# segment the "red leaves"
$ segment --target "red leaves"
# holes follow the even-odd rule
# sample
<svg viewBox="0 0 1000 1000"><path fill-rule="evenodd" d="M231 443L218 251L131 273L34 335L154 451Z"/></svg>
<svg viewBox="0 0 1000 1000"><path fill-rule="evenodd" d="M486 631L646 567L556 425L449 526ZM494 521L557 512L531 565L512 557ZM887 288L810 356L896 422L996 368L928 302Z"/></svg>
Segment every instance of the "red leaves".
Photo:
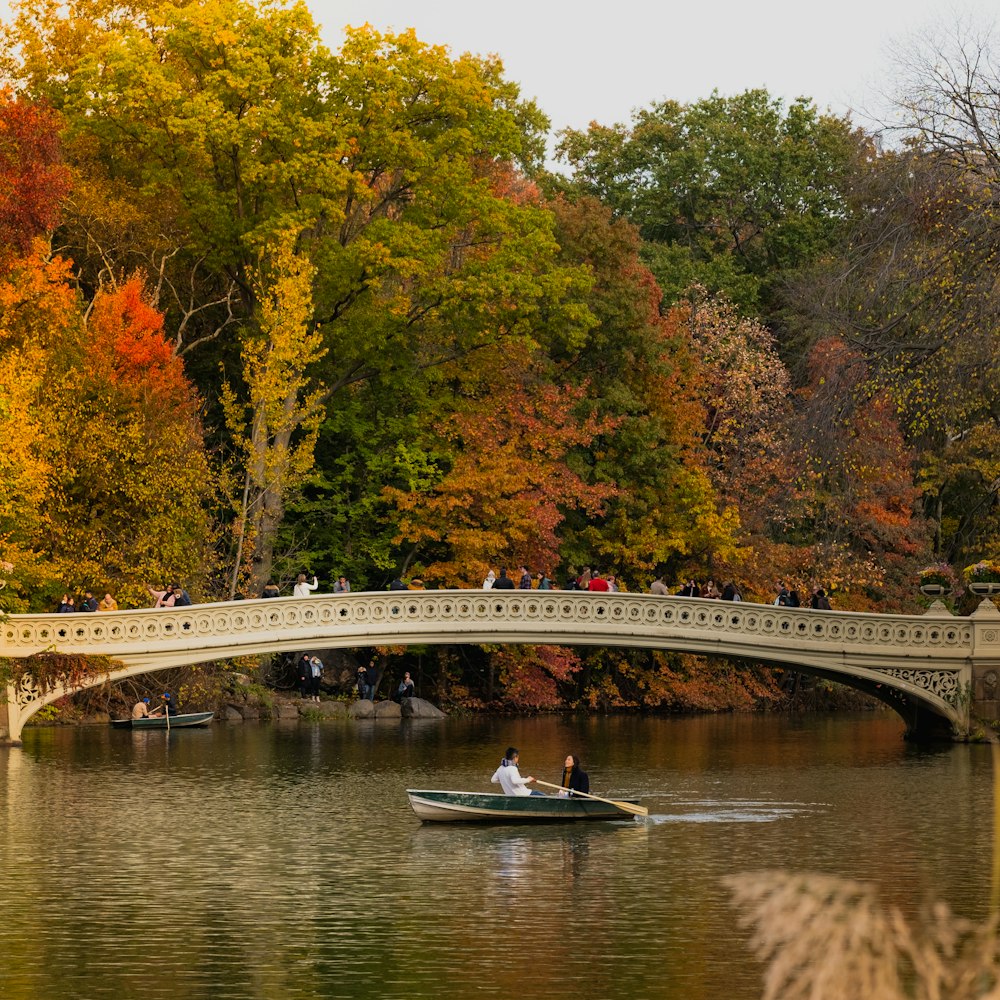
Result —
<svg viewBox="0 0 1000 1000"><path fill-rule="evenodd" d="M57 116L47 106L13 98L9 91L0 93L0 253L7 253L11 248L22 254L27 251L33 239L54 227L57 221L60 206L70 187L70 172L61 162Z"/></svg>

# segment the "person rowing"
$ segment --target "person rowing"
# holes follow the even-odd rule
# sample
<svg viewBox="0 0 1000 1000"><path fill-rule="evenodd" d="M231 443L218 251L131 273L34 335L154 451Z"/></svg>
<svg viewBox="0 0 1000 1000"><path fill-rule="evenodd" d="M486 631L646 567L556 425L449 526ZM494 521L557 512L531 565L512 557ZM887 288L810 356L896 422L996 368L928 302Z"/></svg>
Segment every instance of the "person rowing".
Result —
<svg viewBox="0 0 1000 1000"><path fill-rule="evenodd" d="M491 783L499 783L506 795L523 797L532 795L543 796L544 793L530 790L527 786L536 780L533 776L521 777L518 766L519 752L516 747L508 747L500 765L491 778Z"/></svg>

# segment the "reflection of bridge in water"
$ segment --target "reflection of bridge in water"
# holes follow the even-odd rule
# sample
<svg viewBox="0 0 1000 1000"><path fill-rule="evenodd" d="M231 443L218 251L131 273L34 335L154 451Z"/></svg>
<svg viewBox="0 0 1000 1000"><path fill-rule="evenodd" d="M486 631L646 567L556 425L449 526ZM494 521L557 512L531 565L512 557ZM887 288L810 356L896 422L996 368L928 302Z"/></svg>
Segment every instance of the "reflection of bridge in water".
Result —
<svg viewBox="0 0 1000 1000"><path fill-rule="evenodd" d="M0 656L25 657L44 650L112 657L124 666L83 686L92 686L171 667L252 654L316 648L342 648L387 645L480 643L585 645L658 649L777 665L844 684L881 699L901 714L912 736L969 732L977 717L990 720L1000 717L1000 611L986 599L971 617L953 617L938 603L924 616L885 615L800 609L641 594L462 590L418 592L375 592L197 605L185 608L68 615L11 615L0 627ZM0 705L0 739L18 742L25 722L42 707L71 692L63 687L44 692L27 681L7 689L6 704Z"/></svg>

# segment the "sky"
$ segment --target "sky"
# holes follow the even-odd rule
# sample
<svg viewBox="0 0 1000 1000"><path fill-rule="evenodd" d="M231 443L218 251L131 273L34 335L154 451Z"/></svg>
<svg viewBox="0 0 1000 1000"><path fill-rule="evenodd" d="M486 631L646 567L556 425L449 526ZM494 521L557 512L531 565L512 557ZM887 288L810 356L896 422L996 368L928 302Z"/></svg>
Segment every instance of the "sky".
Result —
<svg viewBox="0 0 1000 1000"><path fill-rule="evenodd" d="M891 45L936 32L955 17L972 17L980 25L992 23L997 13L970 1L944 10L939 0L811 0L687 0L670 3L660 0L500 0L488 4L459 0L306 0L330 47L339 47L345 26L368 23L379 30L414 28L422 42L448 45L454 53L499 54L508 78L521 84L523 97L535 98L556 129L629 121L632 111L667 97L687 103L718 91L729 95L761 86L787 101L803 95L838 113L852 112L861 125L864 115L883 116L892 86Z"/></svg>

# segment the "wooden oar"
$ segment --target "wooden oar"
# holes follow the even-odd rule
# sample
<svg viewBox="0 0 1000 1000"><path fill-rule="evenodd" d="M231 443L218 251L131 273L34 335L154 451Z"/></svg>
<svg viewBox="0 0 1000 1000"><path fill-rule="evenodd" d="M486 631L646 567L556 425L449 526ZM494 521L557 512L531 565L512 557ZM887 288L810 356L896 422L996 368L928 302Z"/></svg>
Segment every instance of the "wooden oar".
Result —
<svg viewBox="0 0 1000 1000"><path fill-rule="evenodd" d="M637 816L648 817L650 811L646 807L639 805L621 801L607 799L588 793L572 790L572 796L579 796L599 801L613 806L623 811ZM535 779L536 784L563 791L571 791L562 786Z"/></svg>

